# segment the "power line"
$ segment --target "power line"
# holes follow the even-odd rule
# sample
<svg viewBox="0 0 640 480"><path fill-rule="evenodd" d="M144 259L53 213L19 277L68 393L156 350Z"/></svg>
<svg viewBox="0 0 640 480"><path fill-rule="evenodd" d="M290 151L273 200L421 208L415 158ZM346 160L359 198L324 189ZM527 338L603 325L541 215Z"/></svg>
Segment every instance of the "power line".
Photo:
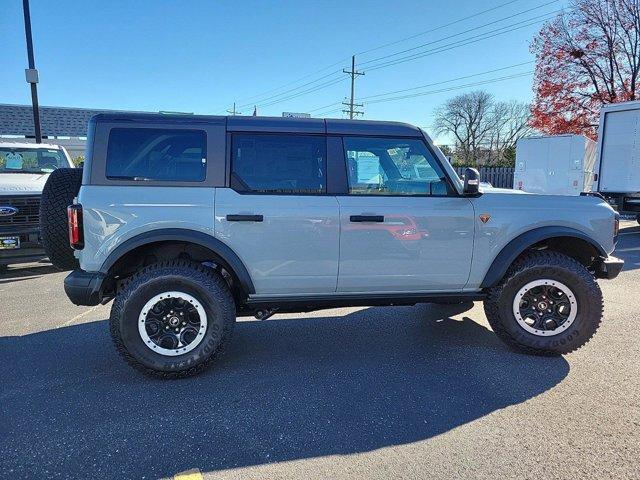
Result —
<svg viewBox="0 0 640 480"><path fill-rule="evenodd" d="M388 47L426 34L431 33L467 20L501 8L519 1L521 0L512 0L497 6L457 20L448 23L413 35L402 39L391 42L366 50L356 53L356 55L362 55Z"/></svg>
<svg viewBox="0 0 640 480"><path fill-rule="evenodd" d="M535 61L528 61L503 67L459 77L437 82L426 84L404 89L361 97L358 99L361 101L379 97L416 90L427 87L435 86L475 77L497 72L529 64L535 63Z"/></svg>
<svg viewBox="0 0 640 480"><path fill-rule="evenodd" d="M321 69L308 74L298 78L297 79L274 88L260 93L250 97L245 97L240 100L245 101L253 100L286 87L297 83L300 81L313 76L317 74L344 63L343 62L348 58L344 58L339 61L325 67ZM336 73L340 73L340 70L336 70L330 74L322 77L319 80L328 76Z"/></svg>
<svg viewBox="0 0 640 480"><path fill-rule="evenodd" d="M241 101L250 102L239 106L242 107L256 103L254 100L259 98L258 102L265 102L280 96L283 96L294 91L329 77L337 73L341 73L338 71L334 71L315 80L299 86L292 89L286 90L275 95L264 98L260 98L266 95L280 90L290 85L294 85L300 81L318 74L343 63L346 59L341 60L321 69L300 77L295 80L265 91L259 94L249 97L242 98ZM371 52L424 35L479 16L499 9L522 0L512 0L494 7L476 13L448 23L414 35L392 42L384 44L358 53L363 54Z"/></svg>
<svg viewBox="0 0 640 480"><path fill-rule="evenodd" d="M332 80L295 94L266 103L258 104L256 105L263 108L274 105L288 100L312 93L317 91L348 80L345 78L337 78L339 79Z"/></svg>
<svg viewBox="0 0 640 480"><path fill-rule="evenodd" d="M485 80L447 88L405 95L373 100L366 103L369 104L373 104L412 98L446 92L459 89L494 83L506 80L527 76L533 74L533 70L516 74Z"/></svg>
<svg viewBox="0 0 640 480"><path fill-rule="evenodd" d="M474 31L502 22L544 7L557 2L560 0L553 0L546 3L516 13L466 30L450 35L410 48L389 54L362 62L361 65L366 65L383 59L388 58L419 49L423 47L437 43ZM507 26L500 28L506 28ZM490 33L489 31L484 33Z"/></svg>
<svg viewBox="0 0 640 480"><path fill-rule="evenodd" d="M300 89L318 82L325 79L336 75L342 73L340 70L336 70L326 75L322 76L315 80L306 83L291 89L285 90L285 91L272 96L266 97L255 101L240 105L239 108L241 108L252 105L255 103L259 103L266 102L279 97L284 96L293 92Z"/></svg>
<svg viewBox="0 0 640 480"><path fill-rule="evenodd" d="M462 46L466 46L484 40L508 33L537 24L553 15L557 14L557 11L535 17L507 26L477 35L473 36L445 45L440 46L433 49L399 58L368 67L368 71L373 71L378 69L396 65L421 58L457 48Z"/></svg>

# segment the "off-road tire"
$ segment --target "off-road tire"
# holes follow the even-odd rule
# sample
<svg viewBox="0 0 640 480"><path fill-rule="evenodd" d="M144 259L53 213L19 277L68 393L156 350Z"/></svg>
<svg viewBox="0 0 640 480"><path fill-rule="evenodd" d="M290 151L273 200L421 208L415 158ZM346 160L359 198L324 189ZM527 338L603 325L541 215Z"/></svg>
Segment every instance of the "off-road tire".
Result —
<svg viewBox="0 0 640 480"><path fill-rule="evenodd" d="M602 293L592 274L581 264L572 258L554 251L537 251L523 256L512 265L501 282L490 290L488 297L484 302L484 308L487 319L497 336L515 350L529 354L551 356L567 354L581 347L591 339L600 325L603 313L603 302ZM568 287L575 296L577 304L577 315L573 323L563 332L549 336L539 336L527 331L519 325L513 312L513 302L516 294L523 286L537 279L549 279L559 281Z"/></svg>
<svg viewBox="0 0 640 480"><path fill-rule="evenodd" d="M146 267L131 277L125 286L117 295L111 310L110 321L110 332L114 343L118 351L129 364L145 374L163 378L175 378L192 376L200 372L208 366L223 349L232 334L236 318L235 304L227 283L222 276L213 270L200 264L186 260L161 261ZM159 293L176 290L181 291L194 297L202 304L206 312L208 325L203 339L192 351L176 356L165 356L153 351L145 345L138 330L138 318L145 303Z"/></svg>
<svg viewBox="0 0 640 480"><path fill-rule="evenodd" d="M73 256L73 250L70 246L68 232L67 208L78 194L82 179L82 169L68 168L63 168L52 171L43 189L40 207L40 229L44 249L52 264L62 270L71 270L79 268L78 260Z"/></svg>

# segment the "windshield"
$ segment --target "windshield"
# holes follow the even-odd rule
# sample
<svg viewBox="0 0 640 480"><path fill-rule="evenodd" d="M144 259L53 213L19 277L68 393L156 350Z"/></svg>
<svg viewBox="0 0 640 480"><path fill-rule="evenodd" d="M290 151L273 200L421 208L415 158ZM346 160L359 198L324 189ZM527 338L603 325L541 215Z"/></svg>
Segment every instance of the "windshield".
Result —
<svg viewBox="0 0 640 480"><path fill-rule="evenodd" d="M0 146L0 173L51 173L54 169L69 167L66 157L61 150L51 149L13 148Z"/></svg>

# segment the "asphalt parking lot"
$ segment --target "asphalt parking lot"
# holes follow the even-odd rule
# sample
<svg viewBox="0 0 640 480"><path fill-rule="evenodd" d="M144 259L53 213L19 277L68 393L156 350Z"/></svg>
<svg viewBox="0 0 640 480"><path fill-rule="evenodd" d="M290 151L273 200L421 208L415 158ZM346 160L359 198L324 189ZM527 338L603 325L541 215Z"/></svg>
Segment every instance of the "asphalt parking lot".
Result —
<svg viewBox="0 0 640 480"><path fill-rule="evenodd" d="M111 346L107 322L110 305L91 308L72 306L62 291L64 275L45 263L14 267L0 277L0 478L170 478L179 472L197 468L207 478L458 478L640 478L640 331L637 299L640 293L640 227L626 221L616 254L626 260L625 269L615 281L600 281L605 297L605 318L599 333L586 347L564 358L537 358L510 352L489 330L481 305L335 309L302 315L278 315L265 322L245 318L239 322L227 354L214 367L198 377L175 382L148 379L125 365Z"/></svg>

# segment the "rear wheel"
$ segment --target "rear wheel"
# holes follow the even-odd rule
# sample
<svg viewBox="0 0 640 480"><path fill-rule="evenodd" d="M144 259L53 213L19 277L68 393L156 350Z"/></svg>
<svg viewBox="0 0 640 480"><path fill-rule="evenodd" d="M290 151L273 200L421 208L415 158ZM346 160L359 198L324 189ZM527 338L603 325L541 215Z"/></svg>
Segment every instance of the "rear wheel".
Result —
<svg viewBox="0 0 640 480"><path fill-rule="evenodd" d="M231 335L235 321L235 305L226 281L216 272L195 262L178 260L157 263L146 268L134 276L117 296L111 311L110 324L111 335L118 350L128 363L145 373L166 378L190 376L201 371L215 358Z"/></svg>
<svg viewBox="0 0 640 480"><path fill-rule="evenodd" d="M502 282L491 290L484 306L487 318L494 332L511 347L527 353L542 355L556 355L570 353L588 342L600 325L603 309L602 293L594 278L583 265L568 256L552 251L532 252L520 259L510 268Z"/></svg>

